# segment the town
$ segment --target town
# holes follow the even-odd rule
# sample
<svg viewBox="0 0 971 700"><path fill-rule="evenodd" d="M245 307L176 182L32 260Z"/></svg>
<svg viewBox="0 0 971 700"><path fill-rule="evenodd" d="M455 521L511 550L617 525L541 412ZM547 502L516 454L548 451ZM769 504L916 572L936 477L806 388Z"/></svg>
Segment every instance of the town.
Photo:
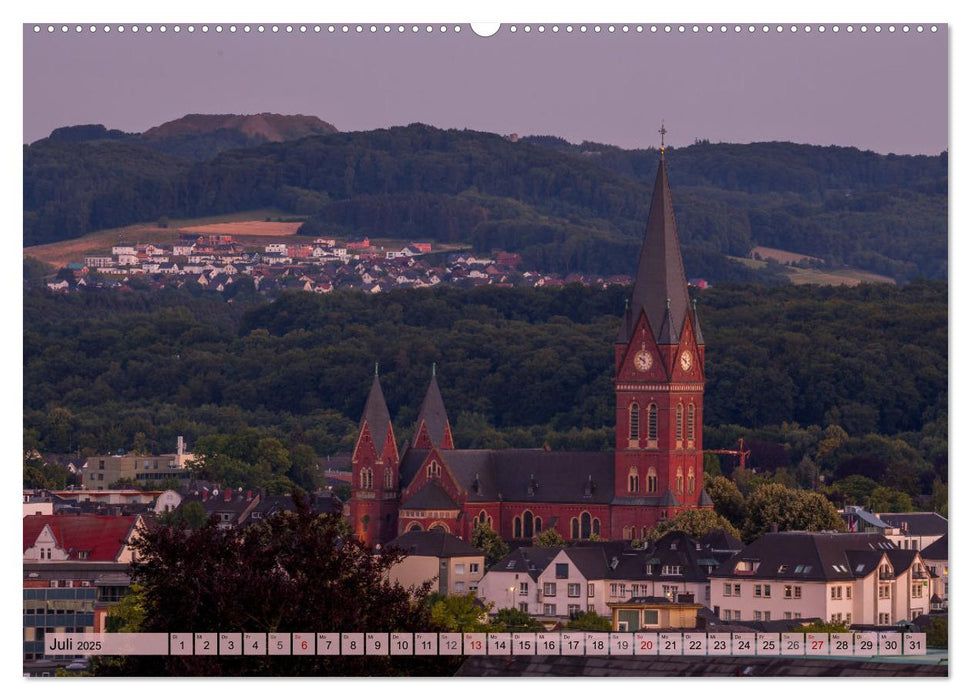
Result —
<svg viewBox="0 0 971 700"><path fill-rule="evenodd" d="M254 291L270 297L289 289L325 294L337 288L352 288L375 294L395 288L416 288L447 284L461 287L486 285L507 286L556 287L574 283L596 286L631 284L630 275L597 276L575 273L564 275L521 269L521 254L495 250L488 257L467 252L434 251L431 242L413 242L394 250L372 244L369 238L341 242L333 238L319 238L306 242L272 242L258 248L243 243L230 234L183 233L167 247L146 243L112 245L110 253L86 255L82 261L67 263L46 286L56 292L74 292L89 289L130 289L132 280L144 281L154 288L195 283L205 290L223 292L236 282L251 281ZM691 280L694 285L707 286L705 280Z"/></svg>
<svg viewBox="0 0 971 700"><path fill-rule="evenodd" d="M239 533L281 521L284 513L306 509L337 522L372 557L393 557L387 576L404 590L468 604L470 624L496 624L520 630L570 629L780 633L801 630L927 632L930 647L945 642L948 605L948 520L935 512L873 512L858 504L846 504L839 513L822 494L770 484L755 493L776 503L743 541L720 512L726 502L714 487L729 480L706 472L703 427L706 341L698 308L689 298L662 149L646 230L627 309L613 344L616 419L614 450L593 452L540 449L468 449L456 443L434 366L410 436L399 441L376 366L351 453L336 471L316 463L325 486L306 497L228 486L198 478L199 457L179 438L171 454L96 455L63 463L77 487L69 490L25 490L23 539L24 673L39 675L86 669L86 661L44 654L46 634L111 631L137 576L139 541L161 526L187 532L209 527ZM248 259L229 238L188 241L171 252L185 258L179 271L212 284L248 269L255 282L307 258L332 258L331 289L340 265L350 265L352 245L339 248L330 239L295 251L282 244ZM425 251L414 244L393 255L356 261L360 283L377 292L396 266L414 273L396 278L426 282L443 279L415 260ZM106 272L116 263L175 267L160 251L125 247L89 265ZM483 281L502 274L499 255L495 261L457 262L449 270ZM217 250L239 259L217 268ZM783 511L795 504L796 514L783 523ZM58 460L38 454L30 457L47 465Z"/></svg>

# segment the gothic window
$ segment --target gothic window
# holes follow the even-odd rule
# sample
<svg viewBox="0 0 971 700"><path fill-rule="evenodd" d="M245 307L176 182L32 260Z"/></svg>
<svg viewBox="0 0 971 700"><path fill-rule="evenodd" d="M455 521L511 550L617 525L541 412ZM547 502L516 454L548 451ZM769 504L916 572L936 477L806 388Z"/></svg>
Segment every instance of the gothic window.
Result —
<svg viewBox="0 0 971 700"><path fill-rule="evenodd" d="M519 516L515 516L513 523L513 535L514 539L518 539L522 538L522 520Z"/></svg>
<svg viewBox="0 0 971 700"><path fill-rule="evenodd" d="M408 529L409 532L417 532L422 530L421 526L419 523L415 522L410 525Z"/></svg>
<svg viewBox="0 0 971 700"><path fill-rule="evenodd" d="M540 517L536 517L535 520L535 531L537 534L541 532L542 532L542 520Z"/></svg>
<svg viewBox="0 0 971 700"><path fill-rule="evenodd" d="M694 494L695 490L695 475L694 468L689 468L688 472L687 483L688 494Z"/></svg>
<svg viewBox="0 0 971 700"><path fill-rule="evenodd" d="M589 539L592 532L592 520L590 514L587 512L582 512L580 519L580 539Z"/></svg>
<svg viewBox="0 0 971 700"><path fill-rule="evenodd" d="M427 474L428 478L437 478L441 476L441 467L437 462L433 461L427 466Z"/></svg>
<svg viewBox="0 0 971 700"><path fill-rule="evenodd" d="M694 404L689 404L687 408L687 426L686 433L689 446L693 446L695 438L695 408Z"/></svg>
<svg viewBox="0 0 971 700"><path fill-rule="evenodd" d="M623 540L633 540L633 528L629 526L625 526L623 529Z"/></svg>
<svg viewBox="0 0 971 700"><path fill-rule="evenodd" d="M684 410L682 404L678 404L676 411L676 442L679 447L683 439L683 422Z"/></svg>
<svg viewBox="0 0 971 700"><path fill-rule="evenodd" d="M658 489L658 481L657 474L654 468L652 467L648 469L647 480L647 493L656 493Z"/></svg>
<svg viewBox="0 0 971 700"><path fill-rule="evenodd" d="M600 535L600 521L597 517L593 519L592 528L593 534L599 537Z"/></svg>
<svg viewBox="0 0 971 700"><path fill-rule="evenodd" d="M393 474L392 469L388 468L385 471L385 489L390 491L393 487Z"/></svg>
<svg viewBox="0 0 971 700"><path fill-rule="evenodd" d="M641 529L641 537L645 539L647 538L649 530L645 525Z"/></svg>
<svg viewBox="0 0 971 700"><path fill-rule="evenodd" d="M683 471L682 467L678 466L676 474L676 488L679 495L683 495L684 480Z"/></svg>
<svg viewBox="0 0 971 700"><path fill-rule="evenodd" d="M429 531L434 532L443 532L448 533L449 531L448 527L441 523L434 523L429 529Z"/></svg>
<svg viewBox="0 0 971 700"><path fill-rule="evenodd" d="M479 514L477 518L479 524L487 526L491 529L493 520L483 509Z"/></svg>
<svg viewBox="0 0 971 700"><path fill-rule="evenodd" d="M361 488L366 489L371 489L373 486L373 471L369 468L365 468L361 470L360 476Z"/></svg>
<svg viewBox="0 0 971 700"><path fill-rule="evenodd" d="M636 441L639 437L639 407L637 403L633 403L630 407L629 412L629 440Z"/></svg>
<svg viewBox="0 0 971 700"><path fill-rule="evenodd" d="M639 489L639 478L636 467L631 466L629 473L628 481L629 493L637 493Z"/></svg>
<svg viewBox="0 0 971 700"><path fill-rule="evenodd" d="M527 510L522 515L522 538L533 538L535 531L535 524L534 517L531 511Z"/></svg>
<svg viewBox="0 0 971 700"><path fill-rule="evenodd" d="M650 441L657 441L658 437L658 405L651 403L648 408L647 439Z"/></svg>
<svg viewBox="0 0 971 700"><path fill-rule="evenodd" d="M579 527L579 520L576 518L571 518L571 539L575 540L579 539L580 534Z"/></svg>

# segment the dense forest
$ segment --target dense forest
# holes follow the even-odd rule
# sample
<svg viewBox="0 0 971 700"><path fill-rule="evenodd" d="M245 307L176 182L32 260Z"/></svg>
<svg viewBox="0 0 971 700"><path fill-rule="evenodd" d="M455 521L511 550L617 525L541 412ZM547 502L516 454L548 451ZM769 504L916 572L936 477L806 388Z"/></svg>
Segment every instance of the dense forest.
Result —
<svg viewBox="0 0 971 700"><path fill-rule="evenodd" d="M90 231L167 217L193 217L272 207L308 217L302 234L406 238L471 243L479 253L499 248L522 253L526 267L552 272L629 273L629 260L640 244L658 155L655 149L629 151L599 144L572 145L550 136L513 141L492 134L415 125L366 132L336 133L247 148L230 148L203 160L150 150L145 144L98 131L73 133L71 138L46 139L24 147L24 245L77 237ZM903 281L917 277L947 278L947 157L880 155L855 149L776 143L739 145L702 143L666 151L682 243L698 253L695 272L704 275L727 255L744 257L754 245L776 247L825 258L826 264L855 266ZM731 264L738 280L753 279L740 265Z"/></svg>
<svg viewBox="0 0 971 700"><path fill-rule="evenodd" d="M28 288L24 294L24 442L43 452L92 454L120 450L169 452L181 434L193 445L207 436L248 434L255 451L261 438L275 438L293 453L327 455L350 449L376 361L400 441L408 438L434 363L458 447L551 446L558 449L612 449L613 436L612 348L628 288L595 289L572 284L559 290L501 288L396 290L379 296L341 290L325 296L288 292L270 304L244 287L217 294L189 287L124 293L97 290L66 296ZM752 451L750 466L796 485L861 476L917 498L947 481L947 288L944 282L916 281L900 287L885 285L822 288L725 285L697 292L698 309L707 344L704 440L707 448L733 447L743 437Z"/></svg>

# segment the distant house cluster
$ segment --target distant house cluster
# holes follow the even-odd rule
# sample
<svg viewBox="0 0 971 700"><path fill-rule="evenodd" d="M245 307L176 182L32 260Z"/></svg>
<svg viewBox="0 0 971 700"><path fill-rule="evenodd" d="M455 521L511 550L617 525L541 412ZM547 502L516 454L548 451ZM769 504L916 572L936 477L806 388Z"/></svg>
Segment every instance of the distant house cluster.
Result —
<svg viewBox="0 0 971 700"><path fill-rule="evenodd" d="M494 251L488 256L458 253L437 257L434 261L423 259L434 251L430 242L412 242L399 249L390 250L374 246L369 238L340 242L331 238L318 238L311 243L273 242L258 248L246 247L230 235L183 234L168 248L149 244L121 244L113 246L110 253L85 256L83 262L69 262L47 286L52 291L69 292L95 288L126 290L134 278L146 279L154 287L181 287L191 281L206 290L221 292L242 279L251 279L256 292L271 296L288 289L326 294L336 288L350 288L376 293L402 287L430 287L442 284L468 287L485 285L506 286L557 287L575 283L591 286L628 285L632 281L629 275L606 276L574 274L562 275L531 270L520 271L522 259L518 253Z"/></svg>

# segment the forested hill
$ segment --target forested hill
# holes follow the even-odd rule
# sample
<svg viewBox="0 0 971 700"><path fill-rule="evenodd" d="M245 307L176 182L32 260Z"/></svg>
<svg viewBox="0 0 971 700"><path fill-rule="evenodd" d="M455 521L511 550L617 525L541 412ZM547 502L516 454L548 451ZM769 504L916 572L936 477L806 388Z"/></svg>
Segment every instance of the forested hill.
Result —
<svg viewBox="0 0 971 700"><path fill-rule="evenodd" d="M141 144L124 140L71 141L47 139L24 148L24 243L28 245L78 236L87 232L167 216L171 218L219 214L273 206L309 218L302 233L424 239L469 242L481 253L497 248L521 252L527 267L556 272L627 273L642 236L658 152L632 151L594 144L574 146L553 137L535 137L515 142L490 133L438 129L418 124L366 132L336 133L222 152L209 160L193 161L155 152ZM743 256L756 244L822 257L830 264L855 266L903 280L918 276L945 278L947 255L947 157L883 156L848 148L827 148L781 143L739 145L702 143L666 151L682 243L698 254Z"/></svg>

